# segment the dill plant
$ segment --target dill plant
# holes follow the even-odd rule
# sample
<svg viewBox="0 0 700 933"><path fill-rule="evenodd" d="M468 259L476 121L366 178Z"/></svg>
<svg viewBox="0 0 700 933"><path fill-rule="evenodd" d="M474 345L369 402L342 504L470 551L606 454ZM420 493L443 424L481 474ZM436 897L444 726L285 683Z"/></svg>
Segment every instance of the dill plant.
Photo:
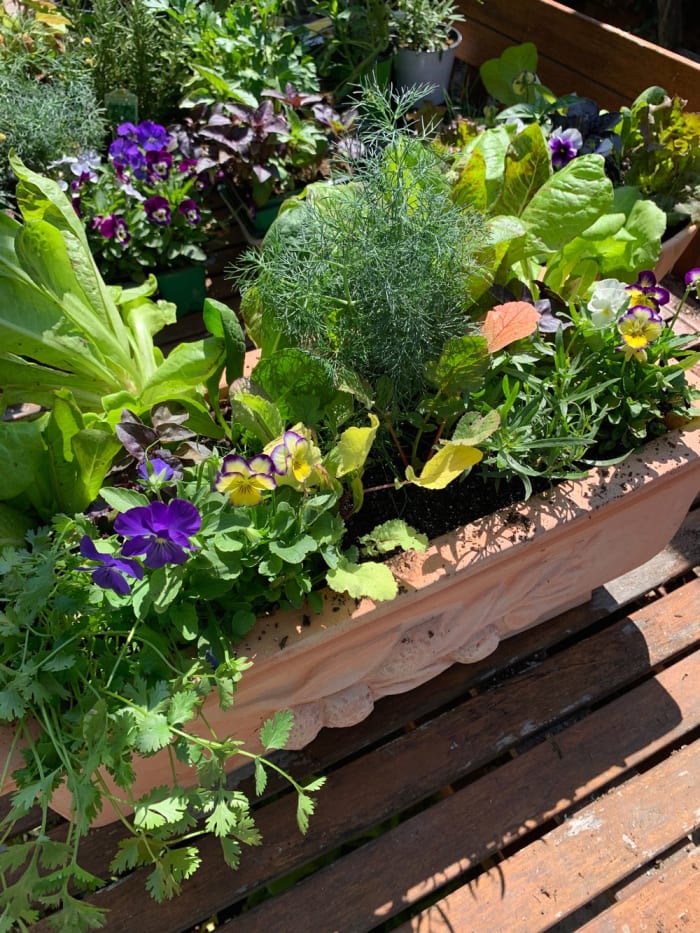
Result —
<svg viewBox="0 0 700 933"><path fill-rule="evenodd" d="M386 407L408 409L421 397L428 383L429 364L436 361L447 341L472 329L467 312L473 303L467 283L478 267L476 255L487 239L481 216L453 202L442 158L422 137L409 131L401 120L415 96L409 93L386 102L378 91L366 90L362 104L358 152L345 172L337 167L331 187L317 188L281 214L257 252L249 252L234 276L261 317L264 330L280 333L282 342L301 348L330 363L340 381L350 373L365 382L371 396L382 398Z"/></svg>

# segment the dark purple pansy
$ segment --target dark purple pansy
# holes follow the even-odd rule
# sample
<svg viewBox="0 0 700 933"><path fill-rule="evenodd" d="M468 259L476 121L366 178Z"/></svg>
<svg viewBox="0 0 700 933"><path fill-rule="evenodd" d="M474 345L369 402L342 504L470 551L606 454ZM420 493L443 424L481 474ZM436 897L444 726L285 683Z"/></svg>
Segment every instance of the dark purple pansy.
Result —
<svg viewBox="0 0 700 933"><path fill-rule="evenodd" d="M111 214L106 217L98 215L93 219L93 228L97 230L105 239L114 239L121 244L124 245L128 243L130 239L128 227L124 218L118 215Z"/></svg>
<svg viewBox="0 0 700 933"><path fill-rule="evenodd" d="M115 521L114 528L117 533L130 539L125 542L122 551L125 556L144 555L144 565L155 570L168 564L182 564L190 557L187 551L193 547L190 540L201 528L201 515L193 504L185 500L176 498L167 503L155 501L146 506L135 507L119 515Z"/></svg>
<svg viewBox="0 0 700 933"><path fill-rule="evenodd" d="M169 226L171 222L171 212L169 204L166 198L158 195L154 195L146 200L143 205L147 216L150 221L160 226Z"/></svg>
<svg viewBox="0 0 700 933"><path fill-rule="evenodd" d="M201 214L198 204L192 199L186 197L178 206L178 212L184 216L188 224L195 226L201 221Z"/></svg>
<svg viewBox="0 0 700 933"><path fill-rule="evenodd" d="M172 166L173 158L171 154L164 150L159 151L148 151L146 154L147 174L150 181L165 180L169 178Z"/></svg>
<svg viewBox="0 0 700 933"><path fill-rule="evenodd" d="M98 551L90 536L84 535L79 546L80 553L84 558L99 563L99 567L81 567L77 569L91 572L93 582L104 589L110 589L119 595L127 595L132 591L124 575L139 579L143 579L144 570L136 560L124 558L117 558L110 554Z"/></svg>
<svg viewBox="0 0 700 933"><path fill-rule="evenodd" d="M700 297L700 268L692 268L685 274L684 278L685 284L687 289L691 290L695 289L698 296Z"/></svg>

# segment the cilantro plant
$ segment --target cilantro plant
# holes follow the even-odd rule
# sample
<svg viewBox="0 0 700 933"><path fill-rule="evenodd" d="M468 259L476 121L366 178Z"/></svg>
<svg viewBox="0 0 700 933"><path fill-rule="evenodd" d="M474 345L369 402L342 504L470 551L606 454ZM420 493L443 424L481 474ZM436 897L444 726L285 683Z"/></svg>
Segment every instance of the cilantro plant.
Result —
<svg viewBox="0 0 700 933"><path fill-rule="evenodd" d="M216 656L203 638L184 651L179 627L165 624L164 608L174 598L178 584L166 571L191 552L175 542L195 530L194 509L184 524L171 501L159 531L168 530L169 546L162 551L152 540L142 560L115 558L85 535L76 547L83 523L59 519L52 528L29 534L27 548L4 548L0 560L0 627L1 631L0 718L14 727L12 750L24 759L13 775L17 788L1 825L4 839L35 805L42 811L38 833L13 839L0 853L0 923L3 929L27 930L48 909L56 929L87 930L103 925L105 914L79 897L104 883L79 862L79 846L96 815L113 806L128 834L120 843L109 869L115 874L142 865L150 867L146 886L157 901L174 896L199 865L197 837L210 832L220 840L224 860L235 869L243 846L261 844L247 797L239 790L226 788L226 770L233 758L243 756L254 762L256 793L264 792L269 769L284 774L273 760L247 751L232 737L219 737L207 729L203 703L212 694L224 710L233 704L238 681L249 664L217 641ZM133 795L133 757L160 753L170 758L172 776L167 785ZM49 806L58 790L71 794L71 821L65 838L50 833ZM264 725L259 738L268 752L283 746L292 724L291 713L283 712ZM322 777L302 785L285 774L298 796L298 825L305 832L314 806L312 794L324 783ZM129 531L148 531L146 520L131 517ZM158 612L149 620L143 611L149 592ZM142 584L141 593L129 590L134 578ZM7 761L2 783L10 776Z"/></svg>

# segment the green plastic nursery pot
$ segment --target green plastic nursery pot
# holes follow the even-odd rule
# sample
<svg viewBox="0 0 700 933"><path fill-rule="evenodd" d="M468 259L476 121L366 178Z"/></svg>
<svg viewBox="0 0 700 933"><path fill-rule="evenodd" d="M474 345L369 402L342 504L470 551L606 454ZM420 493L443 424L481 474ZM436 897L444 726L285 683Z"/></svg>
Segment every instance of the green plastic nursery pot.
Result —
<svg viewBox="0 0 700 933"><path fill-rule="evenodd" d="M192 312L201 311L206 297L206 282L205 267L201 265L192 265L156 274L159 298L172 302L176 305L178 319Z"/></svg>

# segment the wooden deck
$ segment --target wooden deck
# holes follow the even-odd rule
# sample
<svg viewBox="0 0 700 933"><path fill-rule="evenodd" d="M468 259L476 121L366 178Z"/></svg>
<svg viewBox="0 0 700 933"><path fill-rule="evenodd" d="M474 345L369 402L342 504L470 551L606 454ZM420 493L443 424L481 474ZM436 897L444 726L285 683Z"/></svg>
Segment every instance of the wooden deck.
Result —
<svg viewBox="0 0 700 933"><path fill-rule="evenodd" d="M700 578L700 511L692 510L671 546L647 564L595 592L590 602L502 644L496 653L478 664L454 667L416 691L380 700L366 722L346 730L324 730L307 750L283 755L284 764L297 776L328 775L306 838L295 831L295 800L288 792L269 793L256 810L265 845L244 851L240 871L226 869L213 838L202 844L203 864L179 898L156 906L145 891L143 870L109 884L90 900L112 910L107 929L116 933L234 930L238 933L360 933L391 930L452 933L548 930L598 932L700 930ZM83 852L84 866L107 878L107 864L122 830L115 825L94 831Z"/></svg>

